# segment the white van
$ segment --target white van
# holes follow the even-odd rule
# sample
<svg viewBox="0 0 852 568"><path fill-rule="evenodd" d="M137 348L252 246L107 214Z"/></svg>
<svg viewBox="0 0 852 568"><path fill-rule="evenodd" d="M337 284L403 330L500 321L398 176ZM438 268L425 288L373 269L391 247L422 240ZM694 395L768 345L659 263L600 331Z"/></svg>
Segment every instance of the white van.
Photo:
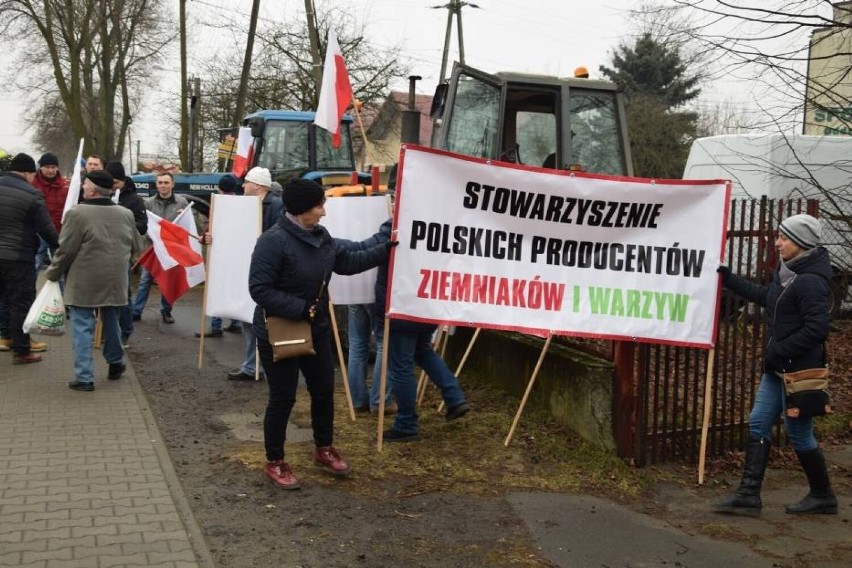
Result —
<svg viewBox="0 0 852 568"><path fill-rule="evenodd" d="M796 199L801 198L819 199L820 203L820 216L824 228L823 243L829 249L836 274L832 287L836 296L841 296L840 290L848 292L852 271L852 136L817 136L770 134L752 134L748 135L725 135L701 138L694 141L684 170L683 179L728 179L732 181L732 198ZM842 299L838 297L834 307L839 310Z"/></svg>

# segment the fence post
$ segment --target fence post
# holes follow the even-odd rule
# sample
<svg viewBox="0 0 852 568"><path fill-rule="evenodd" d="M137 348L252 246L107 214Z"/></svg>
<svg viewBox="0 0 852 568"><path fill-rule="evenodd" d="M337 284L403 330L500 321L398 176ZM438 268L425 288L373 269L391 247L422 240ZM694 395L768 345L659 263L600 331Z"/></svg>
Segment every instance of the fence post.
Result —
<svg viewBox="0 0 852 568"><path fill-rule="evenodd" d="M637 402L634 358L635 360L635 342L615 341L612 346L614 366L614 383L612 407L614 434L618 457L637 458L636 447L636 435L637 429L636 418Z"/></svg>

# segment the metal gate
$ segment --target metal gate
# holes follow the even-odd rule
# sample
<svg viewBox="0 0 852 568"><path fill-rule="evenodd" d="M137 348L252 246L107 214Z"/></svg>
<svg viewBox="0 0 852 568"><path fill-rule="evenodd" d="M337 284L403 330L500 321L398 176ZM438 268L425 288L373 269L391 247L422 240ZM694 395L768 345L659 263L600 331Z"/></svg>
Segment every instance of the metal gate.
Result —
<svg viewBox="0 0 852 568"><path fill-rule="evenodd" d="M638 465L675 460L697 461L701 435L708 350L651 344L638 345L634 371L637 414L635 418L635 460ZM742 447L748 435L747 421L762 367L763 336L765 329L762 309L725 292L719 316L719 332L714 353L713 383L707 457ZM733 200L730 208L726 262L735 273L761 283L770 281L776 262L775 241L778 223L789 215L804 212L818 216L817 200L764 200Z"/></svg>

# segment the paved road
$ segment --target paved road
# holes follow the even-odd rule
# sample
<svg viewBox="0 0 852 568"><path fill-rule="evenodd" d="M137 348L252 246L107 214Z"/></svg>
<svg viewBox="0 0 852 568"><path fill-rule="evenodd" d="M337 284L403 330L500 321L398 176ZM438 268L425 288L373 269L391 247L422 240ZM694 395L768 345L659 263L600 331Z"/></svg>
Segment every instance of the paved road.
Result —
<svg viewBox="0 0 852 568"><path fill-rule="evenodd" d="M131 368L120 381L105 381L106 365L98 361L95 393L71 392L65 384L72 379L73 360L69 336L47 339L49 350L40 364L13 366L9 354L0 354L0 512L0 566L108 567L112 566L213 567L213 561L185 499L139 383ZM761 556L742 543L715 540L635 512L626 507L593 497L536 493L516 493L507 498L528 528L542 555L559 567L639 567L660 566L750 568L785 564L811 548L849 540L850 506L843 498L840 517L808 519L797 524L798 541L790 539L793 532L778 528L792 519L780 512L780 503L794 501L803 488L796 471L770 477L766 500L775 507L761 520L738 523L737 530L766 541ZM731 522L707 513L707 495L678 486L666 497L674 516L715 526ZM236 366L242 355L242 336L209 339L206 354L227 367ZM178 305L174 311L178 321L168 334L189 338L200 322L198 306ZM845 559L810 564L826 568L851 565ZM144 349L149 338L135 336L132 349ZM851 466L852 454L847 448L836 455ZM156 317L154 307L144 317ZM154 293L150 306L158 305ZM774 565L771 557L785 561Z"/></svg>

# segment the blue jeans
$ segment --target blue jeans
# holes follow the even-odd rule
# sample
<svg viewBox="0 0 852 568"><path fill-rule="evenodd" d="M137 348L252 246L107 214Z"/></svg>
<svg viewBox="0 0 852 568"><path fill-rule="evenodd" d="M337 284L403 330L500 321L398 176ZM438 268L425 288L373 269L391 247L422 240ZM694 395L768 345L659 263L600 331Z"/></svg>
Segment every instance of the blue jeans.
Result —
<svg viewBox="0 0 852 568"><path fill-rule="evenodd" d="M132 306L132 313L136 316L141 316L147 302L153 279L152 275L145 269L141 267L140 279L135 299ZM161 296L161 315L171 314L172 306Z"/></svg>
<svg viewBox="0 0 852 568"><path fill-rule="evenodd" d="M74 371L77 381L85 383L92 383L94 379L93 342L96 320L96 310L92 308L69 306L74 354ZM119 364L123 362L123 355L118 318L121 307L100 307L100 314L103 330L103 356L108 364Z"/></svg>
<svg viewBox="0 0 852 568"><path fill-rule="evenodd" d="M773 427L786 407L785 391L782 378L774 374L763 374L760 383L750 415L749 425L751 434L757 436L771 440ZM784 418L786 433L795 450L799 452L803 452L817 448L818 444L813 434L813 418L788 418L785 413Z"/></svg>
<svg viewBox="0 0 852 568"><path fill-rule="evenodd" d="M377 349L369 396L370 400L370 406L371 410L377 410L380 402L379 398L379 394L381 378L381 363L383 355L383 328L378 328L375 332L377 344ZM388 377L386 384L385 395L385 405L390 404L391 400L391 395L393 391L392 385Z"/></svg>
<svg viewBox="0 0 852 568"><path fill-rule="evenodd" d="M426 372L430 379L440 390L446 406L451 409L465 402L464 395L457 379L432 347L432 331L413 332L403 331L392 331L388 343L389 352L388 359L389 374L398 408L392 428L405 434L416 434L419 430L418 416L416 410L417 380L414 371L415 362Z"/></svg>
<svg viewBox="0 0 852 568"><path fill-rule="evenodd" d="M41 270L42 267L46 267L49 263L50 259L48 255L49 246L47 242L40 236L38 236L39 242L39 247L36 254L35 261L35 270L37 271ZM51 253L55 252L54 248Z"/></svg>
<svg viewBox="0 0 852 568"><path fill-rule="evenodd" d="M347 368L349 385L354 407L361 408L368 406L369 402L366 385L366 372L369 360L371 329L371 314L372 304L354 304L348 306L348 359Z"/></svg>
<svg viewBox="0 0 852 568"><path fill-rule="evenodd" d="M256 369L256 346L257 344L256 337L252 329L252 323L241 322L244 337L245 351L243 363L241 364L240 371L245 374L254 376ZM259 376L265 376L262 368Z"/></svg>

